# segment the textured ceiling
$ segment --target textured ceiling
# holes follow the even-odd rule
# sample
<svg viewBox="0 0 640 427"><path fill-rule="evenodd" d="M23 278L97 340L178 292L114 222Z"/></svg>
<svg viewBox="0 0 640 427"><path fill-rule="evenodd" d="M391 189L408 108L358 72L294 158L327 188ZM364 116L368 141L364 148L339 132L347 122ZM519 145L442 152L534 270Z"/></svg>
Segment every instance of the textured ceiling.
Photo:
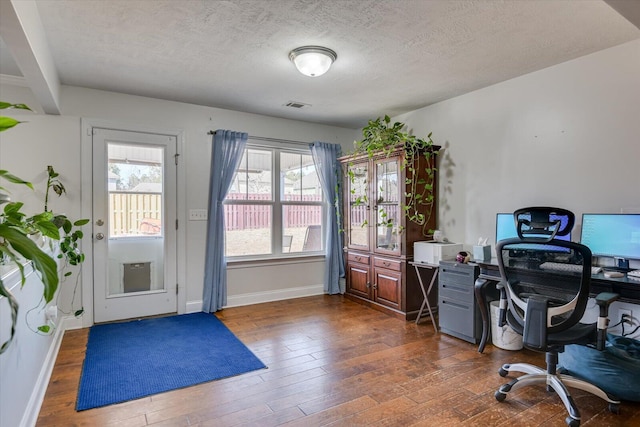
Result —
<svg viewBox="0 0 640 427"><path fill-rule="evenodd" d="M37 5L61 83L295 119L354 128L363 126L367 120L384 114L395 115L638 38L640 31L602 0L457 1L449 0L349 0L139 1L37 0ZM299 74L287 57L290 50L308 44L326 46L336 51L339 57L328 74L314 79ZM299 110L284 106L291 100L311 105Z"/></svg>

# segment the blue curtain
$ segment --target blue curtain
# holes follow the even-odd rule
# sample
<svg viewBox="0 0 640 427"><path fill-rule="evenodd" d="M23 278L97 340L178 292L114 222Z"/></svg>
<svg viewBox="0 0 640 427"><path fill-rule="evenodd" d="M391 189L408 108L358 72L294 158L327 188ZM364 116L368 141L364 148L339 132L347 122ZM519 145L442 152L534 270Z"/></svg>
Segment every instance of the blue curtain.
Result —
<svg viewBox="0 0 640 427"><path fill-rule="evenodd" d="M236 170L242 158L248 137L247 133L237 132L226 130L218 130L214 132L211 159L209 199L209 209L205 258L205 267L202 311L208 313L220 310L227 302L226 259L224 255L225 245L225 223L223 202L226 196Z"/></svg>
<svg viewBox="0 0 640 427"><path fill-rule="evenodd" d="M342 182L341 171L341 166L338 160L341 152L341 145L322 142L313 142L310 146L312 156L320 181L324 195L331 206L327 213L326 230L327 265L325 275L324 291L329 294L343 294L345 290L340 278L345 276L345 270L343 256L342 236L340 224L342 216L342 203L341 186Z"/></svg>

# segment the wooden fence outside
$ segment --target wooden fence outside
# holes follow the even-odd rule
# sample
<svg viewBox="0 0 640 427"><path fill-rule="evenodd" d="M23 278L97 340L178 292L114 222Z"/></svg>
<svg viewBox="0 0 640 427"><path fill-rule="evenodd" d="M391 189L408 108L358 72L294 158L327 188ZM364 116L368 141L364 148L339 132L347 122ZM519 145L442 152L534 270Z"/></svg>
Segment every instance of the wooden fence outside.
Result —
<svg viewBox="0 0 640 427"><path fill-rule="evenodd" d="M267 205L227 205L225 207L225 222L227 231L235 230L256 229L270 227L272 222L271 213L271 206ZM283 208L285 212L283 223L283 228L290 228L305 227L309 225L322 223L322 206L316 205L284 205ZM322 197L317 195L303 195L301 202L318 202L322 201ZM270 200L270 194L248 194L248 200ZM239 199L246 200L243 194L229 194L226 199ZM288 196L285 200L290 201L297 201Z"/></svg>
<svg viewBox="0 0 640 427"><path fill-rule="evenodd" d="M162 193L157 193L109 192L110 222L110 237L128 236L135 235L161 235L162 203Z"/></svg>
<svg viewBox="0 0 640 427"><path fill-rule="evenodd" d="M162 193L155 193L109 192L110 217L110 237L138 235L161 235L162 205ZM225 205L226 231L271 227L271 206L265 205ZM305 227L309 225L322 223L322 207L311 205L285 205L284 228ZM270 196L266 194L249 194L249 200L269 200ZM302 196L302 201L310 201L317 202L322 200L321 196ZM239 199L238 195L230 195L227 197Z"/></svg>

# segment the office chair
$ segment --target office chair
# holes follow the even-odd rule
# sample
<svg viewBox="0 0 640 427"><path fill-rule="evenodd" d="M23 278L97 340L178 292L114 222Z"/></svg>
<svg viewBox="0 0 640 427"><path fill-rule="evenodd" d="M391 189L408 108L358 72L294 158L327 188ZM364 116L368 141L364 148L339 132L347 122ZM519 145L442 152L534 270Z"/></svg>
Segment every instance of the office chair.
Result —
<svg viewBox="0 0 640 427"><path fill-rule="evenodd" d="M534 351L546 353L547 370L525 363L504 364L498 372L503 378L511 372L521 372L525 374L500 387L494 396L499 402L504 401L509 392L531 384L545 384L548 391L555 391L563 402L569 414L565 421L570 426L580 426L580 414L566 386L587 391L607 401L611 412L618 413L619 401L612 397L596 386L580 379L557 373L558 353L564 352L564 346L570 344L595 345L600 350L604 350L606 334L608 307L618 296L607 292L597 296L596 301L600 310L598 322L591 324L579 323L585 312L589 296L592 256L589 247L555 237L569 234L575 220L573 213L562 209L542 207L520 209L513 214L519 236L497 242L497 257L502 280L500 284L500 327L507 323L519 334L523 336L524 347Z"/></svg>

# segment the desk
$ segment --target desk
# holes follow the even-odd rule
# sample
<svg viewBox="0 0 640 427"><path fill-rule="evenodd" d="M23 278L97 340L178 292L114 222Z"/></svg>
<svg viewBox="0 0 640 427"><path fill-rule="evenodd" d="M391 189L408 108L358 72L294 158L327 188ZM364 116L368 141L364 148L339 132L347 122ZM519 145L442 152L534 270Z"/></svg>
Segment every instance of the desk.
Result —
<svg viewBox="0 0 640 427"><path fill-rule="evenodd" d="M438 330L428 298L429 293L430 293L437 278L439 270L439 264L434 264L410 261L409 264L413 265L415 269L421 289L424 298L415 321L417 325L423 315L424 308L427 308L436 333L438 332ZM429 285L426 290L420 271L423 268L434 270Z"/></svg>
<svg viewBox="0 0 640 427"><path fill-rule="evenodd" d="M476 281L474 290L479 307L482 319L482 335L478 350L481 354L482 353L488 339L490 327L489 321L488 308L489 302L486 297L487 291L498 284L501 280L497 259L493 259L489 262L478 262L480 269L480 275ZM606 278L602 272L591 276L590 296L594 297L601 292L610 292L620 295L619 301L640 304L640 282L625 277L621 278Z"/></svg>

